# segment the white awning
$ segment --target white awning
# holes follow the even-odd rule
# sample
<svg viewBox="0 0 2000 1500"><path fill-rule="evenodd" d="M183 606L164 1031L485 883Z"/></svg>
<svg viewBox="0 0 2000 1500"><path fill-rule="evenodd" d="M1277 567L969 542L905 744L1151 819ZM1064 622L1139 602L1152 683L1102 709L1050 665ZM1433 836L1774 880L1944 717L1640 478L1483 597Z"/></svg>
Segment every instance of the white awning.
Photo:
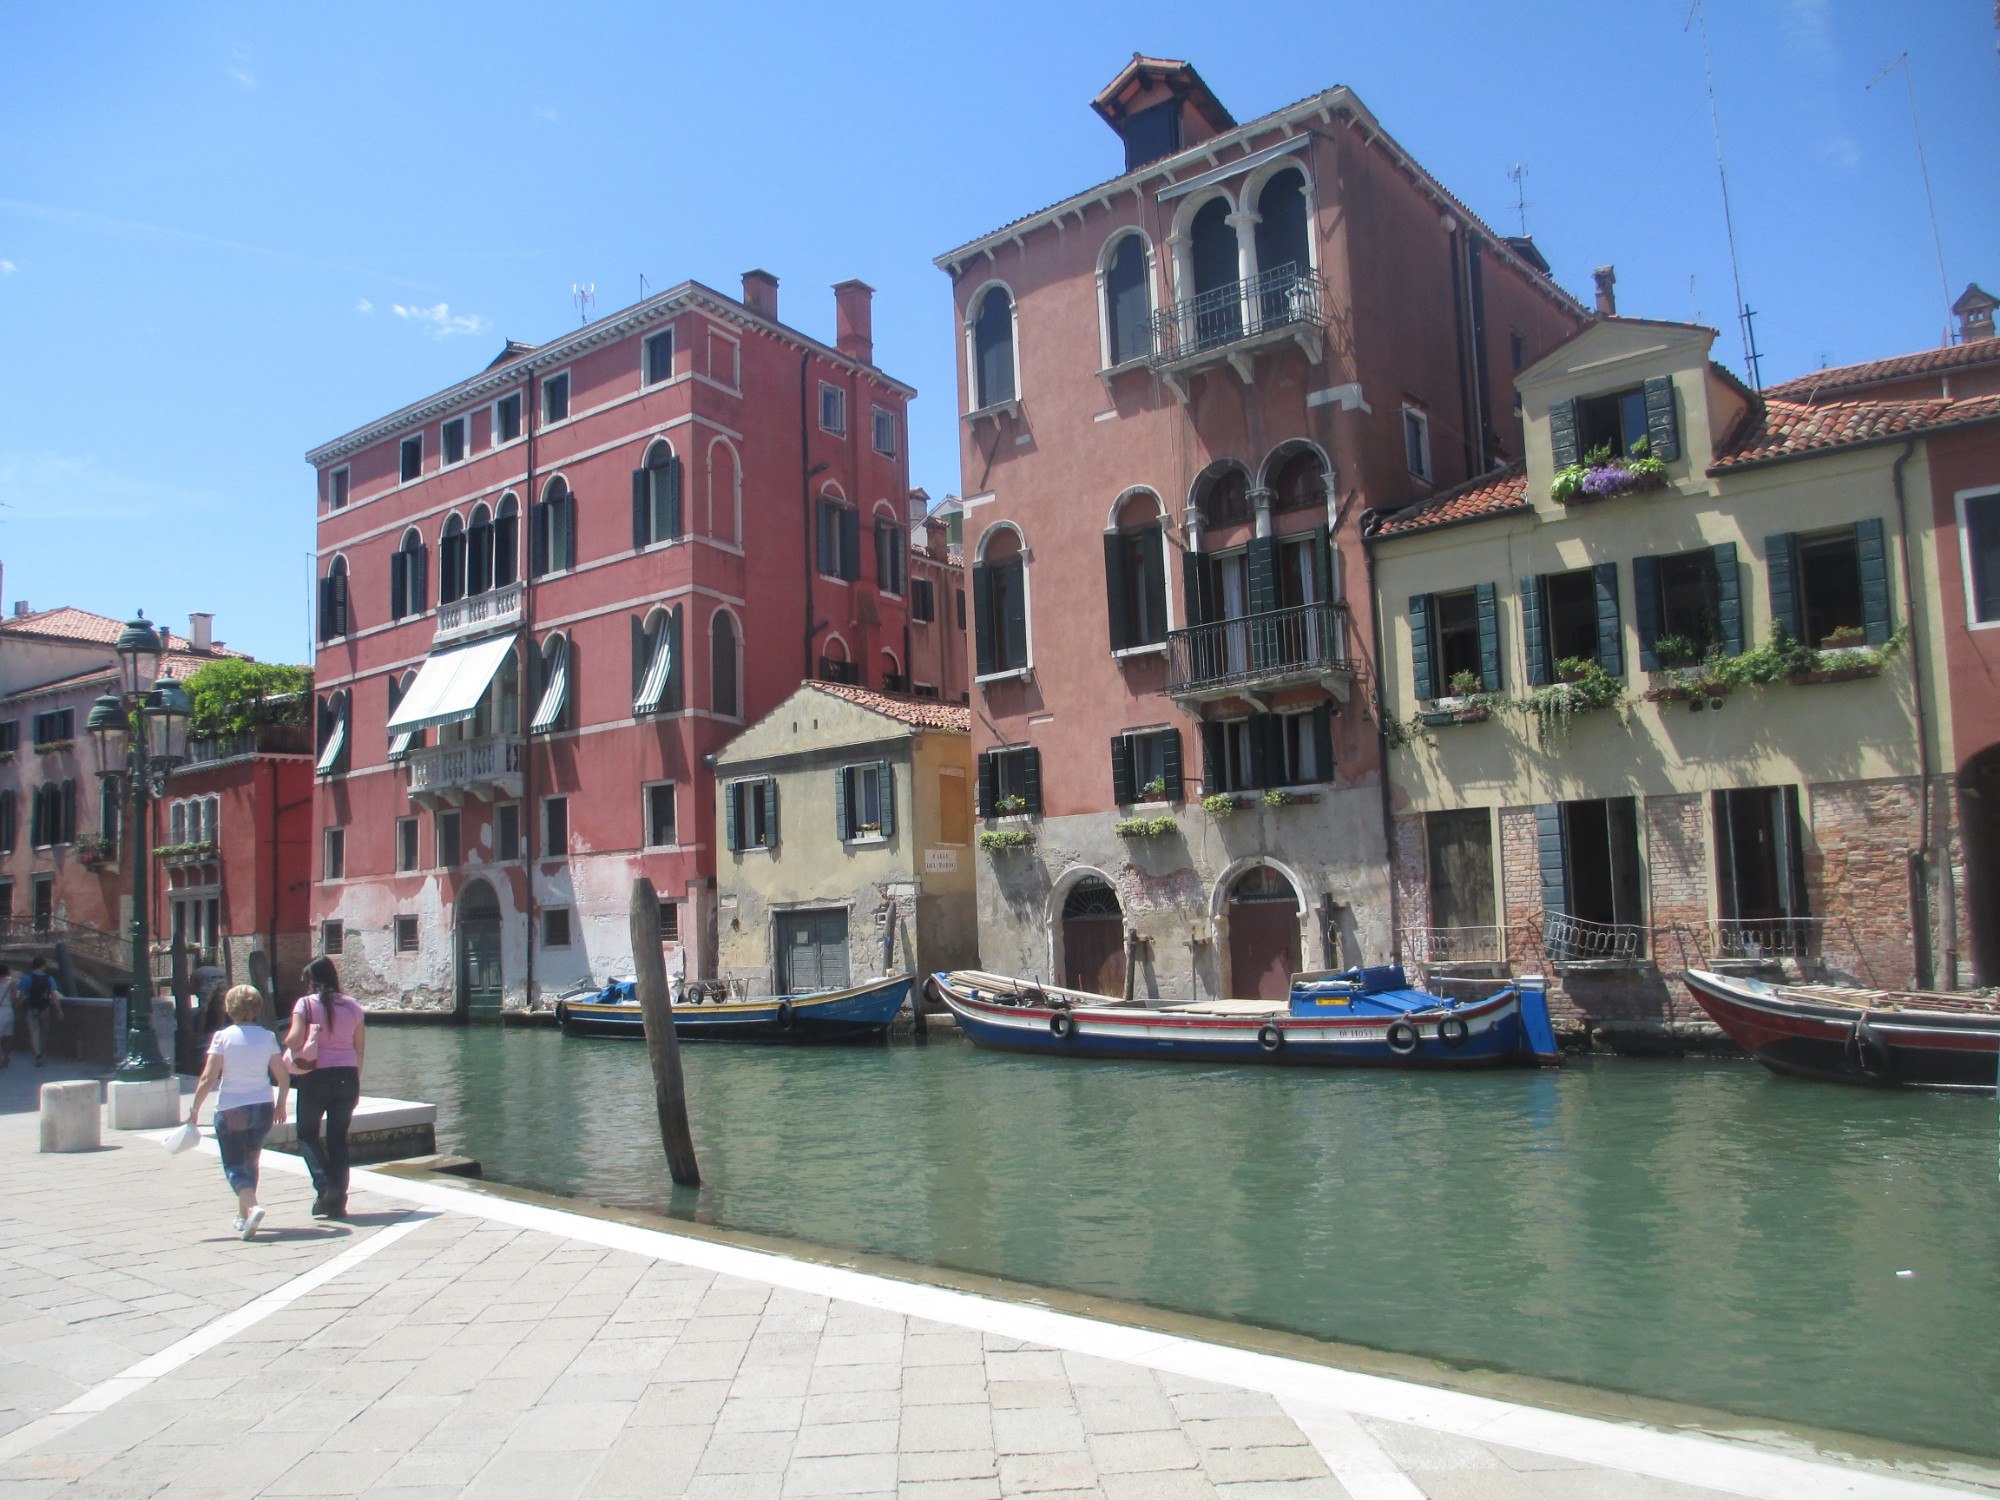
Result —
<svg viewBox="0 0 2000 1500"><path fill-rule="evenodd" d="M534 734L545 734L554 730L560 721L566 703L568 684L568 643L566 638L558 637L545 688L531 721L530 732Z"/></svg>
<svg viewBox="0 0 2000 1500"><path fill-rule="evenodd" d="M664 701L673 666L673 621L671 617L661 621L660 634L639 693L634 700L634 715L645 715L658 712Z"/></svg>
<svg viewBox="0 0 2000 1500"><path fill-rule="evenodd" d="M421 729L470 718L514 643L512 634L485 639L471 645L435 653L427 658L386 726L390 734Z"/></svg>
<svg viewBox="0 0 2000 1500"><path fill-rule="evenodd" d="M333 727L316 765L316 773L320 775L332 774L338 768L341 761L347 727L347 713L343 710Z"/></svg>

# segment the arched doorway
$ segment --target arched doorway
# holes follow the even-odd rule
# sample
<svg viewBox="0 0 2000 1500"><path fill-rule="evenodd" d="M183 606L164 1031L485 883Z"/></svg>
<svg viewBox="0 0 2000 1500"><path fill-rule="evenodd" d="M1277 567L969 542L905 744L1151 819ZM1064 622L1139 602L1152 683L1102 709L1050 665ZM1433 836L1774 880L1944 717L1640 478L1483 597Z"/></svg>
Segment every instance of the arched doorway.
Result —
<svg viewBox="0 0 2000 1500"><path fill-rule="evenodd" d="M1061 913L1063 987L1110 996L1122 996L1125 982L1124 929L1122 909L1115 891L1102 879L1087 877L1078 881L1067 894Z"/></svg>
<svg viewBox="0 0 2000 1500"><path fill-rule="evenodd" d="M1283 874L1268 866L1256 866L1244 872L1233 884L1227 897L1230 969L1230 998L1280 1000L1288 998L1292 976L1301 969L1299 906L1297 893Z"/></svg>
<svg viewBox="0 0 2000 1500"><path fill-rule="evenodd" d="M485 880L474 880L460 890L456 904L457 1009L461 1017L490 1018L498 1015L502 1007L501 916L499 904L492 888Z"/></svg>
<svg viewBox="0 0 2000 1500"><path fill-rule="evenodd" d="M1967 912L1971 931L1960 938L1971 949L1973 983L1982 986L2000 983L2000 744L1983 750L1965 763L1958 776L1958 791L1967 869Z"/></svg>

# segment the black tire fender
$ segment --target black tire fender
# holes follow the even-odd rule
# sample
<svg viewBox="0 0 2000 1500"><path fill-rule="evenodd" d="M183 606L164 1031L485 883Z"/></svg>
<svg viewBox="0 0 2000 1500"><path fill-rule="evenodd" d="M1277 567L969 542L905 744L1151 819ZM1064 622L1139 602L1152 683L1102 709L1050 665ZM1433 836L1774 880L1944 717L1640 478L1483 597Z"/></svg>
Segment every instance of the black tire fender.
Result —
<svg viewBox="0 0 2000 1500"><path fill-rule="evenodd" d="M1260 1047L1266 1054L1275 1054L1281 1051L1285 1045L1286 1040L1281 1029L1274 1024L1267 1023L1258 1030L1257 1040Z"/></svg>
<svg viewBox="0 0 2000 1500"><path fill-rule="evenodd" d="M1469 1026L1461 1017L1447 1017L1438 1023L1438 1038L1448 1047L1454 1048L1463 1047L1469 1038Z"/></svg>
<svg viewBox="0 0 2000 1500"><path fill-rule="evenodd" d="M1416 1052L1420 1041L1420 1034L1416 1026L1407 1020L1396 1020L1387 1028L1386 1041L1391 1051L1399 1056L1410 1056Z"/></svg>
<svg viewBox="0 0 2000 1500"><path fill-rule="evenodd" d="M1885 1045L1865 1016L1856 1020L1847 1042L1847 1051L1850 1061L1865 1076L1872 1079L1886 1079L1891 1067L1891 1057Z"/></svg>
<svg viewBox="0 0 2000 1500"><path fill-rule="evenodd" d="M789 1032L794 1026L794 1013L792 1003L788 1000L781 1000L778 1005L776 1015L776 1023L780 1032Z"/></svg>
<svg viewBox="0 0 2000 1500"><path fill-rule="evenodd" d="M1048 1023L1050 1033L1059 1040L1069 1040L1075 1033L1075 1018L1065 1011L1056 1011L1050 1015Z"/></svg>

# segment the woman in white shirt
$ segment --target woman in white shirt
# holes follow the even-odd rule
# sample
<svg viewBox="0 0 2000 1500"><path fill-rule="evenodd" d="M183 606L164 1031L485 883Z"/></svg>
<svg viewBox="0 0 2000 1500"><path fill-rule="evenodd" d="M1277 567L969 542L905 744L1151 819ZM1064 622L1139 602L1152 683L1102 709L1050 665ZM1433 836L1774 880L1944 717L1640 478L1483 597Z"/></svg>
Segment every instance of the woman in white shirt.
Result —
<svg viewBox="0 0 2000 1500"><path fill-rule="evenodd" d="M257 1202L258 1171L261 1149L274 1121L284 1121L290 1081L278 1040L270 1030L255 1023L264 1003L261 992L252 985L237 985L224 996L224 1008L235 1023L215 1032L190 1110L189 1121L196 1124L202 1104L211 1092L218 1093L214 1125L225 1175L238 1200L239 1216L232 1225L245 1241L253 1237L265 1214Z"/></svg>

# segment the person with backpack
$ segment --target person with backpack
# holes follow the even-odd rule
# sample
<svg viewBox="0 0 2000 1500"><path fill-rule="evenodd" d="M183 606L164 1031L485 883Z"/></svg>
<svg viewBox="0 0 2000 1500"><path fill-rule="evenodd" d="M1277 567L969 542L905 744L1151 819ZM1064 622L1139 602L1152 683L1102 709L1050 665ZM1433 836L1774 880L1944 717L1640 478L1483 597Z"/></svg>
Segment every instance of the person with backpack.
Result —
<svg viewBox="0 0 2000 1500"><path fill-rule="evenodd" d="M18 987L19 1005L24 1012L36 1066L43 1066L43 1030L45 1019L52 1015L55 1020L62 1020L62 998L52 975L48 972L46 959L37 956Z"/></svg>
<svg viewBox="0 0 2000 1500"><path fill-rule="evenodd" d="M348 1129L360 1096L360 1075L365 1052L365 1014L357 1001L342 992L333 960L323 955L308 964L304 978L314 991L296 1001L285 1040L286 1058L298 1096L296 1132L317 1193L312 1211L314 1218L345 1218L349 1175Z"/></svg>

